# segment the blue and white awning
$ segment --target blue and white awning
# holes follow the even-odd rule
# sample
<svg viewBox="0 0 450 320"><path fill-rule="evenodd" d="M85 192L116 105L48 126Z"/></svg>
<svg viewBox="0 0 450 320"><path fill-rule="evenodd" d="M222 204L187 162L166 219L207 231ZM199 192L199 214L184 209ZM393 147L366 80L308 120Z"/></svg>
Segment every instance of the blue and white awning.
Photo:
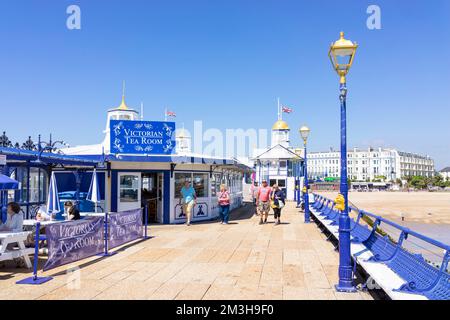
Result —
<svg viewBox="0 0 450 320"><path fill-rule="evenodd" d="M95 204L95 208L97 209L97 205L101 200L100 190L98 180L97 173L95 169L94 170L92 176L91 184L89 189L88 194L86 199L94 203Z"/></svg>
<svg viewBox="0 0 450 320"><path fill-rule="evenodd" d="M52 172L48 194L47 203L46 202L47 208L47 213L50 214L57 213L61 211L60 204L57 187L55 174L56 173Z"/></svg>

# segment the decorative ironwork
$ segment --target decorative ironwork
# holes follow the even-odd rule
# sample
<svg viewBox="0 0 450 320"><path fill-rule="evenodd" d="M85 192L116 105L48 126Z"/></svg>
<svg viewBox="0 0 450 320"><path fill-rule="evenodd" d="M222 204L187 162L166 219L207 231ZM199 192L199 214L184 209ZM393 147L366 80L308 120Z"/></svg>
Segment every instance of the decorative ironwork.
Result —
<svg viewBox="0 0 450 320"><path fill-rule="evenodd" d="M25 142L21 144L17 141L14 145L8 138L4 130L3 133L0 137L0 147L5 147L19 149L34 151L39 151L38 157L39 159L43 152L62 154L63 153L57 145L59 144L68 147L69 145L62 140L54 141L53 142L51 134L49 142L41 141L40 134L37 143L32 140L30 135Z"/></svg>
<svg viewBox="0 0 450 320"><path fill-rule="evenodd" d="M12 147L12 143L6 135L6 133L4 130L3 133L0 137L0 146L3 147Z"/></svg>
<svg viewBox="0 0 450 320"><path fill-rule="evenodd" d="M26 141L23 143L21 148L27 150L36 150L37 148L36 144L32 141L31 136L29 136L27 141ZM18 145L17 143L16 145Z"/></svg>

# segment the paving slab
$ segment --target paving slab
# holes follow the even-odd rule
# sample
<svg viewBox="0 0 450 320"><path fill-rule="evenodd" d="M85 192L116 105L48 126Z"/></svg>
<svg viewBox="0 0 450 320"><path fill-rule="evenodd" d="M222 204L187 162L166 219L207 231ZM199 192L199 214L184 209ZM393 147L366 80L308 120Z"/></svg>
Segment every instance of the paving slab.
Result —
<svg viewBox="0 0 450 320"><path fill-rule="evenodd" d="M54 277L53 281L37 286L16 286L16 281L32 275L29 269L15 269L10 265L0 268L0 299L99 299L103 300L156 299L206 300L215 299L245 300L300 299L330 300L339 299L372 299L368 293L343 294L335 292L334 285L337 281L338 263L338 254L313 222L307 225L303 221L303 214L296 209L294 203L288 203L283 210L281 225L274 225L272 214L267 224L259 225L259 217L252 215L253 208L250 204L231 213L231 225L222 225L215 222L194 223L190 226L180 225L151 225L148 232L153 238L143 241L138 241L116 249L117 254L107 258L93 257L40 274ZM40 271L47 257L41 256L39 260Z"/></svg>

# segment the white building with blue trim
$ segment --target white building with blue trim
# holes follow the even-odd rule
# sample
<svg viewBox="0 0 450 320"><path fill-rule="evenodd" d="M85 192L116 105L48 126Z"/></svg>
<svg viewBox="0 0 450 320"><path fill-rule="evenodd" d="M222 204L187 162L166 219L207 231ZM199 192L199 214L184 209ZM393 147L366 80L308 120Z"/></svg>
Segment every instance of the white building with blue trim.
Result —
<svg viewBox="0 0 450 320"><path fill-rule="evenodd" d="M271 185L276 184L284 191L288 200L296 200L298 194L297 190L301 190L303 185L303 167L304 161L302 157L303 149L295 149L291 146L290 139L290 129L288 124L279 116L272 128L271 143L270 147L261 149L255 149L251 159L254 163L255 173L255 181L260 184L264 179Z"/></svg>
<svg viewBox="0 0 450 320"><path fill-rule="evenodd" d="M2 169L18 178L22 178L26 186L33 184L34 176L29 172L37 170L37 200L31 204L23 194L30 194L29 189L23 188L12 197L25 207L28 215L31 206L44 204L50 173L55 172L59 189L66 193L65 199L73 198L80 201L87 190L94 168L98 173L103 201L101 206L104 211L116 212L148 206L149 221L156 223L185 223L185 217L180 204L180 190L186 180L191 182L197 193L198 199L193 214L193 222L218 218L218 203L216 195L221 183L228 185L231 197L231 210L240 207L243 203L243 176L253 170L234 159L208 157L204 155L195 154L190 151L190 138L184 129L176 131L174 122L143 121L136 110L128 107L123 96L119 107L108 110L107 114L104 141L98 144L86 145L60 149L58 154L44 152L39 156L36 150L25 151L14 148L0 148L0 153L8 156L8 165Z"/></svg>

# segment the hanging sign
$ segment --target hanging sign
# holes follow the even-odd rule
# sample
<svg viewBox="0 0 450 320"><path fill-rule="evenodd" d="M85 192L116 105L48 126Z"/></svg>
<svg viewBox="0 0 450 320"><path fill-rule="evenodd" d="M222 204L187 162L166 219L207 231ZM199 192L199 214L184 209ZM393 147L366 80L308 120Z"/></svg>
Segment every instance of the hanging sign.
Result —
<svg viewBox="0 0 450 320"><path fill-rule="evenodd" d="M175 147L175 122L143 121L115 120L110 120L110 152L114 154L120 153L125 154L172 154Z"/></svg>

